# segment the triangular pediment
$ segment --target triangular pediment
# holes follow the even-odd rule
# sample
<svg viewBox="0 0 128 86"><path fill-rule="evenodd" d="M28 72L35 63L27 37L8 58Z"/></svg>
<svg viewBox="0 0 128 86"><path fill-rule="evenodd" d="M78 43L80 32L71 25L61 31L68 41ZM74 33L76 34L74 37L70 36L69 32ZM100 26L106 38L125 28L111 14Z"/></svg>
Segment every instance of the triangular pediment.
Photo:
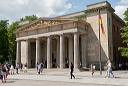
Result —
<svg viewBox="0 0 128 86"><path fill-rule="evenodd" d="M46 27L54 25L61 24L68 22L78 21L78 19L68 18L40 18L36 20L23 26L18 28L17 31L17 32L20 31L24 31L32 29L35 29L41 27Z"/></svg>

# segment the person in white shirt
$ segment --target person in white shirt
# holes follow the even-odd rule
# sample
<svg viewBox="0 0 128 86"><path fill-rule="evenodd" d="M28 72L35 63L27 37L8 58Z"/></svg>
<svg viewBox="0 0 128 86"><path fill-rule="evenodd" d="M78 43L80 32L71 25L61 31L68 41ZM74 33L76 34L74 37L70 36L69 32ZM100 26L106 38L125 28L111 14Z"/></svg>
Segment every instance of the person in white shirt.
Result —
<svg viewBox="0 0 128 86"><path fill-rule="evenodd" d="M108 77L106 78L109 78L111 73L114 78L115 76L112 72L112 64L110 60L109 60L107 61L108 65L107 64L108 70L107 69L108 73Z"/></svg>
<svg viewBox="0 0 128 86"><path fill-rule="evenodd" d="M40 74L41 65L40 64L36 65L38 66L38 74Z"/></svg>
<svg viewBox="0 0 128 86"><path fill-rule="evenodd" d="M15 69L16 67L16 72L18 75L18 72L19 64L17 62Z"/></svg>
<svg viewBox="0 0 128 86"><path fill-rule="evenodd" d="M11 65L10 72L10 74L14 74L14 69L13 65Z"/></svg>

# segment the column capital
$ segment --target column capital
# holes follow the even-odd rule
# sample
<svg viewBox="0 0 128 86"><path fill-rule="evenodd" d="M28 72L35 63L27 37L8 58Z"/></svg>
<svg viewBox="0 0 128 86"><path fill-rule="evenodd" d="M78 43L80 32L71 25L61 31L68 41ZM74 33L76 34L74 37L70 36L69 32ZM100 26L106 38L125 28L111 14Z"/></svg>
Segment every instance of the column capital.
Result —
<svg viewBox="0 0 128 86"><path fill-rule="evenodd" d="M68 34L67 36L70 40L71 38L72 40L73 36L72 34Z"/></svg>
<svg viewBox="0 0 128 86"><path fill-rule="evenodd" d="M46 37L48 38L52 38L52 36L50 35L48 36Z"/></svg>
<svg viewBox="0 0 128 86"><path fill-rule="evenodd" d="M21 40L14 40L17 42L21 42Z"/></svg>
<svg viewBox="0 0 128 86"><path fill-rule="evenodd" d="M64 37L66 35L63 34L61 34L59 35Z"/></svg>
<svg viewBox="0 0 128 86"><path fill-rule="evenodd" d="M23 39L23 41L29 41L30 39L31 38L27 38Z"/></svg>
<svg viewBox="0 0 128 86"><path fill-rule="evenodd" d="M80 33L79 32L75 32L74 35L80 35Z"/></svg>
<svg viewBox="0 0 128 86"><path fill-rule="evenodd" d="M54 35L56 36L52 36L53 38L58 39L60 38L59 35Z"/></svg>

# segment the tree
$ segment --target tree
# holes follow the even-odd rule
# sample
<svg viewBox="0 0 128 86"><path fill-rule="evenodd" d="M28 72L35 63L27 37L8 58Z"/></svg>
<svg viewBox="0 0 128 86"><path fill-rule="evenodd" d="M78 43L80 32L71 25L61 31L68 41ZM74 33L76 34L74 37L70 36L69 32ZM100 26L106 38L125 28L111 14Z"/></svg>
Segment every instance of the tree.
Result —
<svg viewBox="0 0 128 86"><path fill-rule="evenodd" d="M8 60L8 41L7 30L6 29L8 25L8 20L0 20L0 63L4 63L3 62Z"/></svg>
<svg viewBox="0 0 128 86"><path fill-rule="evenodd" d="M25 16L25 18L21 18L20 21L27 21L25 20L33 21L39 18L35 15L31 15L33 16Z"/></svg>
<svg viewBox="0 0 128 86"><path fill-rule="evenodd" d="M118 50L121 51L121 55L127 57L128 57L128 7L127 9L124 13L125 18L124 18L126 26L125 26L122 28L120 29L124 32L122 34L121 32L121 37L124 39L123 42L124 43L127 45L124 47L119 47Z"/></svg>
<svg viewBox="0 0 128 86"><path fill-rule="evenodd" d="M9 41L8 47L9 45L8 49L9 57L12 62L15 63L16 53L16 43L15 39L16 41L16 36L14 32L14 29L15 31L19 23L18 21L14 22L7 28L7 30L8 34L7 32L8 38L8 43Z"/></svg>
<svg viewBox="0 0 128 86"><path fill-rule="evenodd" d="M9 26L8 26L7 30L8 34L7 32L8 38L8 43L9 41L8 47L9 45L8 49L9 57L13 63L15 63L16 55L16 40L15 42L16 38L16 34L14 32L17 28L19 24L20 20L21 21L28 21L26 20L32 21L36 20L38 17L35 15L31 15L33 16L25 16L25 18L22 18L18 21L14 22Z"/></svg>

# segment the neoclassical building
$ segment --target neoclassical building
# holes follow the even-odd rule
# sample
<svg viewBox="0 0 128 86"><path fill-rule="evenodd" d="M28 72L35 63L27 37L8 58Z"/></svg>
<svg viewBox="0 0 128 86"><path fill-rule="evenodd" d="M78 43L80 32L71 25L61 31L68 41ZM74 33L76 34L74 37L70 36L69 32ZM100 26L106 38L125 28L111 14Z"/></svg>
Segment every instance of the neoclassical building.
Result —
<svg viewBox="0 0 128 86"><path fill-rule="evenodd" d="M102 2L89 5L87 5L87 10L82 11L70 14L60 16L53 18L46 18L42 17L32 22L25 21L27 22L21 22L17 30L16 31L17 51L16 61L17 63L21 63L22 62L23 64L27 63L29 68L35 68L37 62L40 63L44 63L42 62L47 61L47 68L58 68L62 69L64 68L68 68L70 63L73 62L74 64L74 68L78 69L81 64L81 67L89 67L89 65L93 63L94 64L98 67L99 63L99 57L101 57L100 61L101 59L102 66L106 64L107 59L111 59L114 63L124 60L119 58L120 57L120 53L118 51L118 46L123 46L122 41L120 34L120 28L124 26L125 24L123 20L117 16L114 12L115 11L111 6L111 4L106 1ZM102 18L102 22L106 35L102 34L102 33L99 22L99 11Z"/></svg>

